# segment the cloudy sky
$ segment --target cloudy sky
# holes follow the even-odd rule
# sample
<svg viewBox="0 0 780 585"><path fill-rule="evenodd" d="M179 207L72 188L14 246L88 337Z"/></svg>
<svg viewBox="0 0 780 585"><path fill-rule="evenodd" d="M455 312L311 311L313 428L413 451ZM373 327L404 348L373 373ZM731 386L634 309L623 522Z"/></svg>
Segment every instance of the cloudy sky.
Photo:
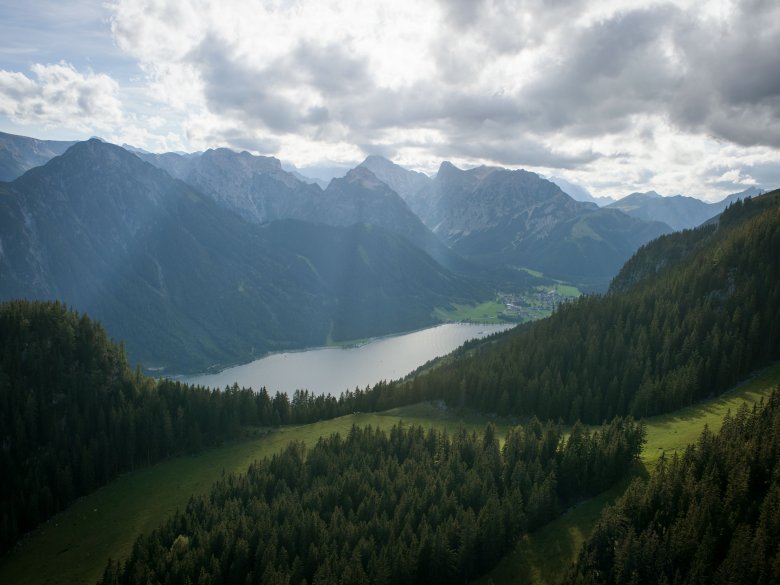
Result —
<svg viewBox="0 0 780 585"><path fill-rule="evenodd" d="M154 151L193 150L224 146L275 156L300 167L353 165L369 154L381 154L405 166L434 174L443 159L464 167L487 164L529 169L578 183L597 195L617 195L653 189L664 194L684 193L711 200L752 185L780 187L780 3L775 0L603 0L445 0L425 2L414 0L115 0L0 0L0 127L2 131L50 139L80 139L94 135Z"/></svg>

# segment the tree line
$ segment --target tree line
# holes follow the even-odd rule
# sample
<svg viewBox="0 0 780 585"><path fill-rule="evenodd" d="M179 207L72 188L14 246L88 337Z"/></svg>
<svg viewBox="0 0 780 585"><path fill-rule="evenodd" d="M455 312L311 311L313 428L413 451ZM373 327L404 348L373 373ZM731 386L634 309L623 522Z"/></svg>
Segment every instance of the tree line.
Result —
<svg viewBox="0 0 780 585"><path fill-rule="evenodd" d="M605 489L628 471L642 448L645 426L630 419L617 419L595 432L578 425L566 441L559 426L535 420L509 431L502 449L491 424L481 433L460 430L455 433L399 424L388 432L355 426L344 436L337 434L322 439L309 451L300 443L291 443L282 453L253 464L246 474L225 476L208 494L192 498L186 508L152 533L138 538L126 562L109 562L101 583L107 585L143 583L242 584L251 582L304 584L349 583L449 583L467 580L487 571L511 548L522 533L540 527L577 500Z"/></svg>
<svg viewBox="0 0 780 585"><path fill-rule="evenodd" d="M80 315L58 302L12 301L0 304L0 478L0 553L12 545L19 536L64 508L76 498L96 489L121 473L182 453L191 453L243 436L249 427L264 427L310 422L370 408L361 389L344 393L341 397L316 396L307 391L295 392L291 401L285 392L272 395L264 388L256 392L236 385L218 391L168 380L156 380L130 368L123 348L109 340L103 328L85 315Z"/></svg>
<svg viewBox="0 0 780 585"><path fill-rule="evenodd" d="M780 394L776 388L767 402L749 409L745 403L736 413L725 416L721 430L717 435L706 428L695 445L689 446L683 454L662 459L649 481L636 480L616 504L604 511L595 529L582 548L576 565L568 574L566 582L572 584L615 584L650 583L684 585L697 583L769 585L780 582Z"/></svg>

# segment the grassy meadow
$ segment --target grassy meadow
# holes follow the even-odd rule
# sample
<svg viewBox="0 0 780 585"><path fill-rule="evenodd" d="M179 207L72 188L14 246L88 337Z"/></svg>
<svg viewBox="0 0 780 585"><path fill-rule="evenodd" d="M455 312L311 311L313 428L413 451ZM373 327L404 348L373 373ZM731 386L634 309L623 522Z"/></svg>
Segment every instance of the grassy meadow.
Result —
<svg viewBox="0 0 780 585"><path fill-rule="evenodd" d="M555 520L536 532L522 538L513 552L506 556L492 572L484 576L479 583L530 583L538 585L549 585L557 582L568 565L575 560L581 546L595 525L602 509L621 495L630 479L598 496L580 503ZM669 455L676 451L682 451L690 444L695 443L706 425L714 432L719 431L723 418L728 411L735 412L744 403L751 405L768 396L780 383L780 363L764 370L754 378L720 396L674 412L646 419L647 429L647 441L641 456L641 462L634 471L634 476L646 476L653 471L662 453Z"/></svg>
<svg viewBox="0 0 780 585"><path fill-rule="evenodd" d="M496 301L490 301L475 305L460 304L456 303L449 309L437 308L432 315L436 318L446 322L469 322L485 324L499 324L508 322L504 315L505 306L501 303Z"/></svg>

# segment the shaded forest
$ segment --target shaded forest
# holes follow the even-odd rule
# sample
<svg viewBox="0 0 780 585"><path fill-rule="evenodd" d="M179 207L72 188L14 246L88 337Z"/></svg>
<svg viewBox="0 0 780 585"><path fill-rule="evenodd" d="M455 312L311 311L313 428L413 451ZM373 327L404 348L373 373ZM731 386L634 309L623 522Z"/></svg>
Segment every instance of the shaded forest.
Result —
<svg viewBox="0 0 780 585"><path fill-rule="evenodd" d="M696 445L689 446L683 455L661 460L654 475L646 482L637 479L617 503L603 512L598 524L584 545L575 567L565 580L572 584L618 584L649 583L686 585L695 583L734 584L772 584L780 582L780 395L776 389L766 404L755 405L751 412L746 405L725 418L721 431L717 435L705 428Z"/></svg>
<svg viewBox="0 0 780 585"><path fill-rule="evenodd" d="M310 422L351 412L364 403L364 391L347 392L338 399L332 396L316 396L306 391L296 392L291 401L284 392L270 396L264 387L257 392L235 386L220 391L149 378L130 368L123 348L111 342L100 324L55 302L11 301L0 305L0 475L0 552L10 547L18 537L72 502L75 498L88 493L122 473L177 454L192 453L243 436L247 427Z"/></svg>
<svg viewBox="0 0 780 585"><path fill-rule="evenodd" d="M146 583L296 583L449 583L466 580L489 570L524 532L542 526L579 498L602 491L628 471L644 443L644 426L631 420L618 419L593 433L578 425L566 441L559 427L534 421L509 432L502 450L491 424L481 434L460 431L455 434L398 425L388 432L354 426L345 437L336 434L320 440L311 450L293 442L282 453L252 465L246 474L226 476L209 494L191 499L186 509L150 535L138 538L126 563L109 563L102 580L103 585Z"/></svg>

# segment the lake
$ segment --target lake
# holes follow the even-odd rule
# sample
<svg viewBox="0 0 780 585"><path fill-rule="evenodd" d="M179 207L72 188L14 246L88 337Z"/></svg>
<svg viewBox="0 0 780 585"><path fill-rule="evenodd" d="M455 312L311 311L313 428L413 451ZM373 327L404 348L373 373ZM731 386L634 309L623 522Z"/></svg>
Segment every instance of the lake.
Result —
<svg viewBox="0 0 780 585"><path fill-rule="evenodd" d="M258 389L264 385L270 393L282 390L290 395L297 389L306 389L316 394L339 394L347 389L354 390L356 386L362 388L383 380L389 381L403 377L431 359L445 355L469 340L483 337L512 327L512 325L481 325L456 323L445 324L406 334L376 339L358 346L345 348L329 347L273 354L244 365L229 368L219 373L181 377L182 382L218 388L236 383L240 386Z"/></svg>

